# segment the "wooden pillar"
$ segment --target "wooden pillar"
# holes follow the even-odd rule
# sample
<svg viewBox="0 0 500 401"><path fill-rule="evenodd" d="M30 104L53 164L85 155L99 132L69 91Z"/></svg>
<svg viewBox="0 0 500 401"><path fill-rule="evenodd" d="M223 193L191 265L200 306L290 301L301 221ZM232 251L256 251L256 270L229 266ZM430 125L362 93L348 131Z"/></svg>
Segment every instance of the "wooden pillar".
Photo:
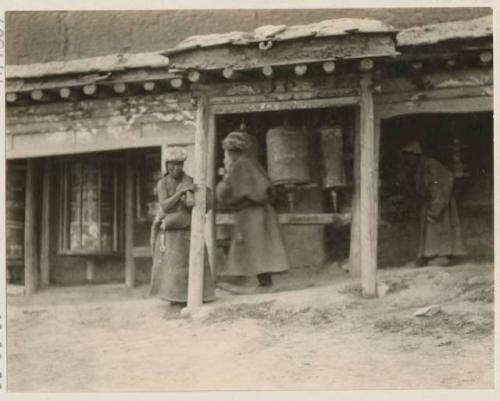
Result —
<svg viewBox="0 0 500 401"><path fill-rule="evenodd" d="M125 278L126 286L130 288L135 287L135 263L133 251L134 245L134 212L135 208L134 201L134 174L133 151L128 149L126 155L125 178Z"/></svg>
<svg viewBox="0 0 500 401"><path fill-rule="evenodd" d="M195 192L195 204L192 210L190 250L189 265L188 288L188 299L187 305L188 309L196 308L202 304L203 288L203 280L205 252L204 232L206 213L206 192L207 176L206 172L207 162L207 140L209 128L209 109L208 98L203 95L198 99L197 106L196 131L195 136L194 163L194 182L199 189Z"/></svg>
<svg viewBox="0 0 500 401"><path fill-rule="evenodd" d="M24 258L25 266L24 283L25 295L33 294L37 290L39 282L38 265L38 260L39 254L38 250L37 219L38 179L39 164L37 159L27 159L26 180L25 216L24 251L25 253Z"/></svg>
<svg viewBox="0 0 500 401"><path fill-rule="evenodd" d="M50 222L51 191L51 158L45 158L44 162L42 188L42 208L41 231L41 238L40 269L40 286L44 288L48 287L50 282L50 232L51 227Z"/></svg>
<svg viewBox="0 0 500 401"><path fill-rule="evenodd" d="M215 190L217 173L216 170L217 146L216 135L216 122L215 115L210 114L209 119L208 143L207 145L208 149L207 172L207 184L211 190L211 201L212 207L207 216L208 224L205 241L207 246L210 269L211 269L212 276L215 280L216 269L215 271L216 263L216 203Z"/></svg>
<svg viewBox="0 0 500 401"><path fill-rule="evenodd" d="M377 192L378 182L377 165L378 159L374 156L378 147L375 143L374 117L373 102L371 87L372 80L369 71L362 74L361 82L360 117L360 230L361 274L362 289L365 296L377 296L377 290L376 277L377 263L376 244L373 243L377 238Z"/></svg>
<svg viewBox="0 0 500 401"><path fill-rule="evenodd" d="M349 272L352 276L357 277L361 275L360 225L360 134L360 122L361 114L358 107L356 110L354 121L354 143L353 166L353 183L352 206L351 234L350 241L349 268Z"/></svg>

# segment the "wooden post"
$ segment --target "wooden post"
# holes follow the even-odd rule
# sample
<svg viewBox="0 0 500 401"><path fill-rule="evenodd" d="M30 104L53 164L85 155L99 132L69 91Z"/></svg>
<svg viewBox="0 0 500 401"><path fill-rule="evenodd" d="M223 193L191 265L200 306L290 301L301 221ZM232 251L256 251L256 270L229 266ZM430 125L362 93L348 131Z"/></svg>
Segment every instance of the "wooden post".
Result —
<svg viewBox="0 0 500 401"><path fill-rule="evenodd" d="M372 81L370 72L362 73L361 83L360 116L360 224L361 278L363 294L366 296L377 296L376 274L377 266L377 255L373 253L377 245L373 243L377 238L376 232L377 228L377 194L378 178L375 153L378 148L375 143L373 100L371 90L371 85Z"/></svg>
<svg viewBox="0 0 500 401"><path fill-rule="evenodd" d="M38 178L39 164L37 159L27 159L26 180L25 215L24 251L25 253L24 260L25 264L24 287L26 296L32 294L37 290L39 281L38 268L38 258L39 254L38 250L37 221Z"/></svg>
<svg viewBox="0 0 500 401"><path fill-rule="evenodd" d="M126 286L130 288L135 287L135 263L133 251L134 245L134 174L133 151L129 149L126 154L125 179L125 278Z"/></svg>
<svg viewBox="0 0 500 401"><path fill-rule="evenodd" d="M361 275L361 261L360 238L360 134L360 111L357 107L354 122L354 140L353 175L352 213L350 245L349 264L349 271L352 276L357 277Z"/></svg>
<svg viewBox="0 0 500 401"><path fill-rule="evenodd" d="M197 307L202 304L203 288L203 280L205 252L204 230L206 214L206 191L207 177L206 173L207 161L207 139L209 127L209 109L208 98L203 95L198 99L197 108L197 112L194 155L194 183L198 186L198 190L194 194L195 200L195 204L192 210L191 235L189 265L188 288L188 299L187 305L189 310Z"/></svg>
<svg viewBox="0 0 500 401"><path fill-rule="evenodd" d="M211 200L212 208L207 215L208 225L205 242L207 246L210 269L214 280L216 277L216 211L216 199L215 195L216 177L217 177L216 170L217 147L216 134L216 122L215 115L211 114L209 118L208 144L207 177L207 184L211 190Z"/></svg>
<svg viewBox="0 0 500 401"><path fill-rule="evenodd" d="M50 239L51 227L50 223L51 191L51 158L45 158L43 171L42 206L41 235L40 275L40 286L44 288L48 287L50 283Z"/></svg>

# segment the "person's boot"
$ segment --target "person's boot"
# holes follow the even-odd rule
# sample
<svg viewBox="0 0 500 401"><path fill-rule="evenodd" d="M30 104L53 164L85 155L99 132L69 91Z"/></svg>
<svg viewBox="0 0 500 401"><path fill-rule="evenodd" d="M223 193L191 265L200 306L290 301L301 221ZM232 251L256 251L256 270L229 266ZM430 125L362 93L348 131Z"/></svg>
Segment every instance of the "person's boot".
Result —
<svg viewBox="0 0 500 401"><path fill-rule="evenodd" d="M428 263L429 265L440 266L447 266L450 264L450 260L449 257L445 256L438 256L429 260Z"/></svg>

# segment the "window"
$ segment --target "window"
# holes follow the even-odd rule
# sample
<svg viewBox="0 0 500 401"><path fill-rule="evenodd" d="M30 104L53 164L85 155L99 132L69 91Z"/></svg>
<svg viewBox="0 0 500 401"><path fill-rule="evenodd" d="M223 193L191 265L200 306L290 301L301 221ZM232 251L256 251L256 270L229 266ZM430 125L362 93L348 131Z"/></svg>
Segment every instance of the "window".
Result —
<svg viewBox="0 0 500 401"><path fill-rule="evenodd" d="M59 252L67 254L111 254L120 252L122 248L123 237L122 232L123 210L123 185L119 185L122 180L123 163L117 155L108 153L66 158L60 161L60 220Z"/></svg>
<svg viewBox="0 0 500 401"><path fill-rule="evenodd" d="M136 162L136 209L137 221L142 222L152 222L158 209L158 199L156 191L157 183L161 177L161 148L155 148L138 152Z"/></svg>

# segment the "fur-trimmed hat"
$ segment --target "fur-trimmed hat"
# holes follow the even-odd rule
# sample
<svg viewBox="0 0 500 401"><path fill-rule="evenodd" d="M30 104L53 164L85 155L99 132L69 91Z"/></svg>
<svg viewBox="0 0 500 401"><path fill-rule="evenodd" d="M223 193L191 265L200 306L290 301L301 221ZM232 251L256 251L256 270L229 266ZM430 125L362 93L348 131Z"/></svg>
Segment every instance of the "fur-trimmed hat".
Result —
<svg viewBox="0 0 500 401"><path fill-rule="evenodd" d="M238 131L233 131L226 136L222 143L223 148L228 151L237 150L243 151L248 149L250 146L250 140L249 136L246 132Z"/></svg>
<svg viewBox="0 0 500 401"><path fill-rule="evenodd" d="M168 162L174 162L176 161L181 162L185 161L187 157L187 153L185 148L184 147L166 146L165 151L165 161Z"/></svg>

